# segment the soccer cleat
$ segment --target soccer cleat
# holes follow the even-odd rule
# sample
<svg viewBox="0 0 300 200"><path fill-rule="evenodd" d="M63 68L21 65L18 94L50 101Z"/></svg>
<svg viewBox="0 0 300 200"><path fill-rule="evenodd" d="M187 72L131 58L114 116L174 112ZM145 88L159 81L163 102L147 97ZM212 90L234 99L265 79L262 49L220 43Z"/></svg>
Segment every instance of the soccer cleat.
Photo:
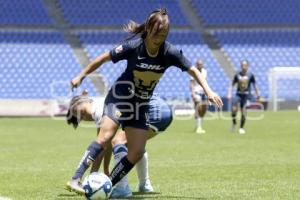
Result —
<svg viewBox="0 0 300 200"><path fill-rule="evenodd" d="M124 188L125 187L120 187L116 186L115 189L114 187L110 195L110 198L125 198L132 197L133 195L131 190L128 185Z"/></svg>
<svg viewBox="0 0 300 200"><path fill-rule="evenodd" d="M154 192L154 190L149 179L144 183L140 183L139 186L139 192L147 193L152 192Z"/></svg>
<svg viewBox="0 0 300 200"><path fill-rule="evenodd" d="M196 130L197 135L198 134L203 134L207 132L203 129L202 128L200 125Z"/></svg>
<svg viewBox="0 0 300 200"><path fill-rule="evenodd" d="M236 125L234 124L232 124L230 131L232 133L234 133L236 129Z"/></svg>
<svg viewBox="0 0 300 200"><path fill-rule="evenodd" d="M66 185L66 188L68 191L77 193L79 195L84 195L85 193L85 192L81 185L79 181L81 179L73 179L69 181L68 181Z"/></svg>
<svg viewBox="0 0 300 200"><path fill-rule="evenodd" d="M239 134L245 134L246 133L245 129L241 128L239 130Z"/></svg>

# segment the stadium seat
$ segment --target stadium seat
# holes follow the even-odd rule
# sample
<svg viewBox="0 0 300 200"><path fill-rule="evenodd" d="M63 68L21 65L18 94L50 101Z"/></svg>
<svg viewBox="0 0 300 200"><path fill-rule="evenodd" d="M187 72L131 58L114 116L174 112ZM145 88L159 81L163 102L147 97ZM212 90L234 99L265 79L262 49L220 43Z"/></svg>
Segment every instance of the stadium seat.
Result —
<svg viewBox="0 0 300 200"><path fill-rule="evenodd" d="M211 25L222 25L231 24L229 25L244 24L250 25L257 24L281 24L285 25L290 24L300 24L300 1L296 0L284 0L284 4L282 0L270 0L266 1L256 0L208 0L191 0L192 4L196 11L199 17L203 18L204 22Z"/></svg>
<svg viewBox="0 0 300 200"><path fill-rule="evenodd" d="M9 24L12 25L48 25L53 23L52 19L50 17L42 0L21 0L23 1L17 0L1 0L0 3L0 24L5 25Z"/></svg>
<svg viewBox="0 0 300 200"><path fill-rule="evenodd" d="M152 10L156 9L159 7L167 7L173 25L187 25L189 24L186 18L181 9L177 0L138 0L140 1L132 0L113 0L107 1L91 0L87 1L83 0L59 0L59 4L64 13L65 16L69 23L73 25L121 25L128 22L130 19L138 22L139 23L143 23L143 22Z"/></svg>
<svg viewBox="0 0 300 200"><path fill-rule="evenodd" d="M0 78L0 98L15 98L22 99L26 98L41 99L64 98L70 96L69 80L82 69L77 62L70 47L66 42L61 34L55 31L0 31L0 40L3 45L0 46L0 60L1 58L0 68L3 73L3 78ZM95 88L88 78L83 84L82 88L88 89L91 95L96 96L97 92Z"/></svg>

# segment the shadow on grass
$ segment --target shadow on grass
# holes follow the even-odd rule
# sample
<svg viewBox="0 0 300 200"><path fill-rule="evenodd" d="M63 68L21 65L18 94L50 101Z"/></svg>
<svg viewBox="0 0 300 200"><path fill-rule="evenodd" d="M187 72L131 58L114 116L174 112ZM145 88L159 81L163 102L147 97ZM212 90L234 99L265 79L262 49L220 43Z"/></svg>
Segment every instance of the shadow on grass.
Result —
<svg viewBox="0 0 300 200"><path fill-rule="evenodd" d="M70 194L64 193L62 194L58 194L57 197L59 199L76 199L74 198L79 199L84 199L84 196L81 196L76 194L68 193Z"/></svg>
<svg viewBox="0 0 300 200"><path fill-rule="evenodd" d="M133 199L137 199L135 200L142 199L148 200L146 199L181 199L186 200L184 199L199 200L206 200L206 198L196 197L183 196L169 195L161 195L161 193L157 192L146 193L134 192L133 193L134 196L127 198L128 200Z"/></svg>

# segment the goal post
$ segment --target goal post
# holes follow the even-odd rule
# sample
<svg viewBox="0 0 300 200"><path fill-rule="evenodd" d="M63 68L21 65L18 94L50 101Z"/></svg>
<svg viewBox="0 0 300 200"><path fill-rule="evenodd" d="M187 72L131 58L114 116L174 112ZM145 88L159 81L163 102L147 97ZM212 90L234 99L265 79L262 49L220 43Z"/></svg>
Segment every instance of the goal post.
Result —
<svg viewBox="0 0 300 200"><path fill-rule="evenodd" d="M268 73L269 89L269 104L270 104L269 108L274 111L276 111L279 109L278 102L284 100L289 99L287 100L299 101L300 99L300 67L276 67L271 69L270 69Z"/></svg>

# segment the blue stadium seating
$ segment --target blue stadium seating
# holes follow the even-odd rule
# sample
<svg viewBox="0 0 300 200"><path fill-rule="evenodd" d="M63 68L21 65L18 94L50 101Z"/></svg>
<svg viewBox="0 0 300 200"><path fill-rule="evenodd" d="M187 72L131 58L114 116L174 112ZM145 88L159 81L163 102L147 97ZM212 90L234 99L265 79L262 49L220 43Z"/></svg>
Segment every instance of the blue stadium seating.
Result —
<svg viewBox="0 0 300 200"><path fill-rule="evenodd" d="M25 99L25 98L38 99L63 98L70 95L69 80L82 69L77 62L71 49L61 34L55 31L0 31L0 39L1 43L0 48L0 68L1 72L0 85L0 98ZM97 95L95 88L88 79L83 84L82 88L88 89L92 95Z"/></svg>
<svg viewBox="0 0 300 200"><path fill-rule="evenodd" d="M215 32L215 35L221 43L224 48L225 52L233 62L237 70L239 70L240 62L243 59L247 59L250 63L250 69L257 76L258 85L261 90L264 97L268 97L268 79L267 74L269 70L274 67L291 67L300 65L300 30L223 30ZM291 97L289 94L287 97ZM299 80L298 83L300 85ZM282 82L285 83L289 82Z"/></svg>
<svg viewBox="0 0 300 200"><path fill-rule="evenodd" d="M196 0L192 0L192 4L195 9L200 17L202 17L207 24L217 25L232 24L284 24L282 25L291 24L300 24L300 1L298 0L235 0Z"/></svg>
<svg viewBox="0 0 300 200"><path fill-rule="evenodd" d="M224 72L213 57L207 46L202 40L199 35L192 31L172 31L167 39L179 48L182 49L187 58L194 63L198 59L204 59L208 72L208 80L213 88L221 95L225 95L229 81ZM125 39L127 35L121 31L81 31L77 33L84 45L91 59L95 58L98 54L108 51L117 46L119 42ZM190 98L189 83L190 78L186 73L182 73L181 70L175 67L170 67L162 78L157 87L155 92L157 92L165 98ZM109 86L111 86L124 70L126 66L126 62L123 61L118 64L114 65L111 63L106 64L98 70L106 77Z"/></svg>
<svg viewBox="0 0 300 200"><path fill-rule="evenodd" d="M43 0L0 0L0 24L4 24L25 25L39 25L52 24L52 20L49 16L45 6L44 7Z"/></svg>
<svg viewBox="0 0 300 200"><path fill-rule="evenodd" d="M82 0L59 0L59 4L63 11L65 16L70 24L77 25L121 25L128 22L130 19L138 22L139 23L143 23L146 18L152 10L161 7L166 7L169 13L172 25L187 25L189 24L178 3L177 0L137 0L100 0L88 0L90 1Z"/></svg>

